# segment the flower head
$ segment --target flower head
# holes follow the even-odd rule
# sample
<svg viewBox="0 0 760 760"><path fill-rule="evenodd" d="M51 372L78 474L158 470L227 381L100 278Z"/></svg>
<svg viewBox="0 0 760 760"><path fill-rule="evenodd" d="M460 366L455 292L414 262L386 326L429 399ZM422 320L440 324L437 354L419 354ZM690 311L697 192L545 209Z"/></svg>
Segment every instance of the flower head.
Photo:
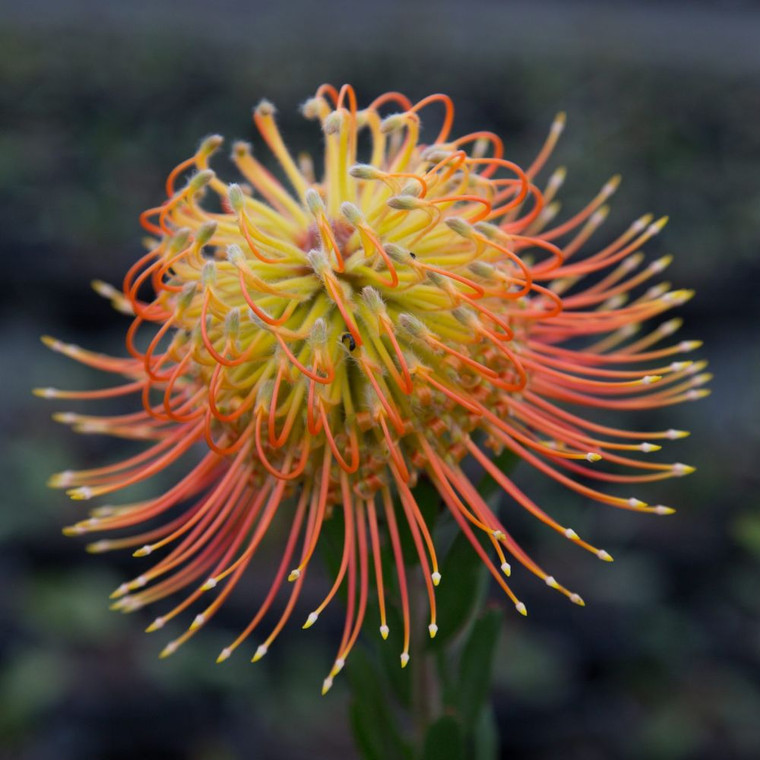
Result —
<svg viewBox="0 0 760 760"><path fill-rule="evenodd" d="M134 316L126 341L128 357L112 358L46 338L49 347L96 368L125 377L124 384L90 393L40 389L44 397L98 399L135 394L141 409L114 417L60 414L74 429L147 441L143 453L103 468L55 475L51 482L77 500L103 496L150 477L180 459L190 461L189 472L164 494L138 503L99 507L67 533L138 530L90 544L93 552L132 547L136 556L159 555L158 561L115 592L115 607L130 611L185 590L185 599L150 625L153 631L200 599L206 604L185 633L163 650L168 655L212 617L246 570L278 514L287 514L287 540L270 591L246 629L219 657L224 660L259 626L280 591L288 596L284 611L253 657L262 657L295 608L325 521L341 511L346 529L342 561L332 589L303 625L311 627L344 581L349 587L348 615L328 687L357 639L367 607L370 576L375 576L383 637L388 635L380 546L386 540L392 550L404 622L403 666L409 660L410 612L400 533L411 533L428 590L431 637L437 632L435 586L442 581L432 537L412 488L424 476L521 614L527 612L507 581L514 561L577 604L584 602L523 552L461 465L466 457L541 522L605 561L612 558L537 505L494 464L492 454L507 450L544 474L588 498L624 509L664 515L673 510L578 482L639 483L687 474L691 467L645 461L660 441L687 435L682 431L636 432L604 426L567 407L644 410L704 396L703 364L674 358L701 345L692 340L657 347L681 325L672 319L651 328L649 321L691 298L691 292L660 285L641 289L669 263L669 256L647 264L640 248L666 223L644 215L609 244L595 249L589 241L603 222L618 179L611 179L588 205L564 221L555 222L563 170L537 181L565 122L558 116L541 151L526 170L504 157L501 139L487 131L452 138L453 107L448 97L434 94L414 105L400 93L388 93L360 110L352 88L324 86L303 107L303 115L320 123L324 141L324 175L318 181L310 158L290 155L276 126L274 107L262 101L253 119L286 180L285 185L264 166L246 143L235 143L231 154L243 181L226 185L208 165L223 140L212 135L167 177L167 200L141 217L151 236L149 251L127 272L121 292L100 282L96 287L117 309ZM420 116L431 106L444 108L443 123L432 144L420 144Z"/></svg>

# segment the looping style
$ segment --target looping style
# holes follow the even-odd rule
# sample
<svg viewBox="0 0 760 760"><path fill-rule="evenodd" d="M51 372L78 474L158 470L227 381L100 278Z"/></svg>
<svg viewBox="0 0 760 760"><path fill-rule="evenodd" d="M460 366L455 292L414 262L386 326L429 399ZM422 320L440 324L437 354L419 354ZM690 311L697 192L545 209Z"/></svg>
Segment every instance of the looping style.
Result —
<svg viewBox="0 0 760 760"><path fill-rule="evenodd" d="M639 289L668 265L669 256L645 266L641 248L666 222L643 216L611 242L595 250L589 242L603 222L619 178L612 178L589 204L560 224L553 224L563 170L537 182L565 122L561 114L528 171L503 158L502 140L486 131L451 139L454 106L446 95L433 95L415 104L392 92L360 110L353 88L324 85L302 108L324 131L324 176L317 181L310 158L291 156L276 126L274 106L264 100L254 111L255 125L280 166L281 181L241 142L231 152L244 182L226 185L208 165L223 139L209 136L167 179L167 200L140 217L151 237L149 251L127 273L121 291L99 282L96 290L135 319L127 334L127 358L111 358L46 337L48 346L94 368L125 378L124 384L98 391L37 390L42 397L92 400L137 394L144 408L112 418L66 413L55 416L76 430L147 441L144 452L107 467L55 475L50 483L85 501L142 482L182 459L190 469L167 493L139 502L98 508L66 533L114 532L88 547L94 552L132 547L136 556L160 554L157 563L114 591L114 608L130 612L184 590L186 597L149 627L154 631L198 601L214 597L162 654L171 654L211 618L248 568L275 521L286 524L283 554L269 593L240 637L219 655L223 661L263 622L280 593L288 600L252 659L262 658L294 610L325 521L341 513L345 531L341 567L327 598L305 620L310 627L344 582L350 589L344 630L326 691L360 634L373 576L386 638L386 594L400 594L404 628L403 667L409 660L411 612L400 538L407 531L417 549L428 592L431 636L437 631L435 588L441 581L433 538L415 498L414 484L425 476L519 612L527 612L507 581L515 562L578 605L584 601L527 556L477 490L470 473L487 473L518 505L575 544L607 561L612 558L537 505L492 462L504 450L584 497L622 509L666 515L674 510L586 485L648 482L689 473L691 466L645 461L660 441L685 436L684 431L634 432L593 422L576 408L644 410L705 396L704 363L673 359L700 346L697 340L656 347L681 325L678 319L651 326L651 320L691 298L692 292L661 285ZM436 119L443 105L443 123L432 145L420 144L421 118ZM382 584L385 548L395 563L397 582ZM369 136L366 156L357 154L361 131Z"/></svg>

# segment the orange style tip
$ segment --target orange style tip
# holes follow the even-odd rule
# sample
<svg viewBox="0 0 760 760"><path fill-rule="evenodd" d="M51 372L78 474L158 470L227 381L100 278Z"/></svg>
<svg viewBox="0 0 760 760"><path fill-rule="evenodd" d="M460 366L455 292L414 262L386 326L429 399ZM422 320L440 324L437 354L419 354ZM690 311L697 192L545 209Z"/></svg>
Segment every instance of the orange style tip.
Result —
<svg viewBox="0 0 760 760"><path fill-rule="evenodd" d="M671 470L675 476L683 476L691 474L696 471L695 467L681 463L676 463L672 465Z"/></svg>
<svg viewBox="0 0 760 760"><path fill-rule="evenodd" d="M523 616L527 616L527 609L524 603L520 602L518 602L515 606L516 610Z"/></svg>
<svg viewBox="0 0 760 760"><path fill-rule="evenodd" d="M652 512L658 515L663 515L663 516L675 514L676 510L675 509L667 506L662 505L658 505L652 508Z"/></svg>
<svg viewBox="0 0 760 760"><path fill-rule="evenodd" d="M95 554L99 553L103 553L110 550L112 546L111 542L107 540L102 540L87 545L85 548L87 552Z"/></svg>
<svg viewBox="0 0 760 760"><path fill-rule="evenodd" d="M679 289L681 290L670 291L661 296L661 300L672 306L679 306L685 304L695 296L695 290Z"/></svg>
<svg viewBox="0 0 760 760"><path fill-rule="evenodd" d="M127 594L130 590L128 584L123 583L109 595L109 598L114 599L120 598Z"/></svg>
<svg viewBox="0 0 760 760"><path fill-rule="evenodd" d="M345 665L345 659L341 657L335 660L335 662L333 667L330 672L329 677L333 678L342 671Z"/></svg>
<svg viewBox="0 0 760 760"><path fill-rule="evenodd" d="M431 623L428 627L429 635L431 639L435 638L436 635L438 631L438 627L435 623Z"/></svg>
<svg viewBox="0 0 760 760"><path fill-rule="evenodd" d="M389 628L386 624L382 624L384 625L381 625L379 630L380 634L383 639L384 640L388 640L387 639L389 635Z"/></svg>
<svg viewBox="0 0 760 760"><path fill-rule="evenodd" d="M603 187L602 191L605 196L609 196L615 192L619 186L622 180L622 174L616 174L608 180L608 181Z"/></svg>
<svg viewBox="0 0 760 760"><path fill-rule="evenodd" d="M75 524L75 525L63 527L62 531L63 535L70 537L72 536L81 535L84 531L83 527L79 524Z"/></svg>
<svg viewBox="0 0 760 760"><path fill-rule="evenodd" d="M302 629L307 629L314 625L317 621L319 616L317 612L311 612L308 616L305 622L302 627Z"/></svg>
<svg viewBox="0 0 760 760"><path fill-rule="evenodd" d="M665 437L670 440L674 440L684 438L690 436L690 431L680 430L674 429L670 429L665 433Z"/></svg>
<svg viewBox="0 0 760 760"><path fill-rule="evenodd" d="M228 647L223 649L220 653L216 659L217 664L221 663L227 660L231 656L232 652L231 648Z"/></svg>
<svg viewBox="0 0 760 760"><path fill-rule="evenodd" d="M510 577L511 575L511 566L508 562L504 561L500 566L500 570L501 569L505 576Z"/></svg>
<svg viewBox="0 0 760 760"><path fill-rule="evenodd" d="M700 340L690 340L686 341L683 341L677 345L681 352L690 352L698 349L703 346L704 341Z"/></svg>
<svg viewBox="0 0 760 760"><path fill-rule="evenodd" d="M165 618L159 617L154 620L145 630L146 633L150 633L160 629L164 627L165 623Z"/></svg>
<svg viewBox="0 0 760 760"><path fill-rule="evenodd" d="M437 587L440 583L441 579L442 576L441 576L440 572L436 571L431 574L431 577L433 585Z"/></svg>
<svg viewBox="0 0 760 760"><path fill-rule="evenodd" d="M301 570L297 568L291 571L288 576L288 580L289 582L293 582L299 579L301 575Z"/></svg>
<svg viewBox="0 0 760 760"><path fill-rule="evenodd" d="M216 587L218 581L214 578L209 578L200 588L201 591L207 591L212 589Z"/></svg>
<svg viewBox="0 0 760 760"><path fill-rule="evenodd" d="M586 460L591 463L597 462L604 458L599 454L594 452L590 452L585 455Z"/></svg>
<svg viewBox="0 0 760 760"><path fill-rule="evenodd" d="M589 223L595 227L599 226L606 219L609 214L610 210L610 205L603 205L593 213L589 219Z"/></svg>
<svg viewBox="0 0 760 760"><path fill-rule="evenodd" d="M132 557L140 557L147 556L152 553L153 549L150 545L145 545L133 552Z"/></svg>
<svg viewBox="0 0 760 760"><path fill-rule="evenodd" d="M633 497L626 500L626 504L630 507L634 509L643 509L647 507L647 503L636 498Z"/></svg>
<svg viewBox="0 0 760 760"><path fill-rule="evenodd" d="M33 395L43 398L49 399L57 397L59 392L57 389L49 387L45 388L34 388L32 391Z"/></svg>
<svg viewBox="0 0 760 760"><path fill-rule="evenodd" d="M608 562L613 562L614 558L605 550L602 549L597 551L597 555L599 559Z"/></svg>
<svg viewBox="0 0 760 760"><path fill-rule="evenodd" d="M649 385L656 383L663 379L661 375L647 375L642 377L639 382L640 384Z"/></svg>
<svg viewBox="0 0 760 760"><path fill-rule="evenodd" d="M571 540L578 540L579 537L576 531L575 531L571 528L567 528L563 531L565 536L565 537Z"/></svg>
<svg viewBox="0 0 760 760"><path fill-rule="evenodd" d="M57 422L63 424L73 424L77 422L79 418L79 415L69 412L56 412L51 415L52 419Z"/></svg>
<svg viewBox="0 0 760 760"><path fill-rule="evenodd" d="M585 601L576 593L571 593L569 596L570 601L575 604L579 606L585 607Z"/></svg>
<svg viewBox="0 0 760 760"><path fill-rule="evenodd" d="M177 650L179 645L175 642L171 642L159 653L159 658L162 659L166 658L173 654Z"/></svg>
<svg viewBox="0 0 760 760"><path fill-rule="evenodd" d="M410 656L408 652L404 652L400 655L400 659L401 667L402 669L406 667L408 665L410 658Z"/></svg>
<svg viewBox="0 0 760 760"><path fill-rule="evenodd" d="M40 338L43 344L47 347L51 349L56 351L60 351L64 344L60 340L56 339L51 336L47 335L42 335Z"/></svg>
<svg viewBox="0 0 760 760"><path fill-rule="evenodd" d="M672 262L674 257L670 253L652 262L649 266L649 269L651 273L658 274L665 270Z"/></svg>
<svg viewBox="0 0 760 760"><path fill-rule="evenodd" d="M639 446L639 450L645 453L649 453L661 450L662 447L660 445L654 444L647 442L642 442Z"/></svg>
<svg viewBox="0 0 760 760"><path fill-rule="evenodd" d="M90 285L95 292L105 298L111 298L119 292L114 287L108 283L98 279L91 280Z"/></svg>
<svg viewBox="0 0 760 760"><path fill-rule="evenodd" d="M650 226L650 230L652 234L656 234L665 227L669 220L669 218L667 215L660 218L654 222Z"/></svg>
<svg viewBox="0 0 760 760"><path fill-rule="evenodd" d="M550 183L553 182L560 184L566 179L567 173L567 168L564 166L560 166L555 169L550 178Z"/></svg>
<svg viewBox="0 0 760 760"><path fill-rule="evenodd" d="M206 621L206 617L202 614L198 614L193 620L189 628L190 631L194 631L198 629L204 625Z"/></svg>
<svg viewBox="0 0 760 760"><path fill-rule="evenodd" d="M556 135L560 134L564 128L566 124L566 112L561 111L558 112L553 121L551 128L552 133Z"/></svg>
<svg viewBox="0 0 760 760"><path fill-rule="evenodd" d="M323 682L321 692L322 696L326 695L332 687L333 683L332 677L326 677Z"/></svg>
<svg viewBox="0 0 760 760"><path fill-rule="evenodd" d="M266 655L268 651L268 647L265 645L260 645L257 649L250 662L256 662L262 659Z"/></svg>
<svg viewBox="0 0 760 760"><path fill-rule="evenodd" d="M559 584L553 576L546 576L544 580L547 586L554 589L559 589Z"/></svg>
<svg viewBox="0 0 760 760"><path fill-rule="evenodd" d="M80 487L68 490L66 493L72 500L87 500L91 499L94 494L92 489L87 486Z"/></svg>
<svg viewBox="0 0 760 760"><path fill-rule="evenodd" d="M686 396L686 400L691 401L696 401L711 395L711 390L707 389L692 389L687 392Z"/></svg>

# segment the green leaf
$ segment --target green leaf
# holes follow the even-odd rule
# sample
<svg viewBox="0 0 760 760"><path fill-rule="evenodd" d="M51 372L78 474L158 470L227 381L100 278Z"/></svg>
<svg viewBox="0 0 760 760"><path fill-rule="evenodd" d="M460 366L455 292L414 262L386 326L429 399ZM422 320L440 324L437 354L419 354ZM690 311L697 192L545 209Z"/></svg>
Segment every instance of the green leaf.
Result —
<svg viewBox="0 0 760 760"><path fill-rule="evenodd" d="M469 621L473 610L479 602L484 591L487 574L487 569L468 539L460 531L455 538L441 565L441 581L436 591L438 635L430 641L431 648L440 648L462 630Z"/></svg>
<svg viewBox="0 0 760 760"><path fill-rule="evenodd" d="M411 754L409 748L397 730L397 722L391 708L389 699L383 686L383 679L377 668L363 650L357 648L350 657L346 667L352 698L350 709L350 720L357 744L366 760L384 760L388 758L409 758Z"/></svg>
<svg viewBox="0 0 760 760"><path fill-rule="evenodd" d="M473 760L498 760L499 754L499 743L498 728L492 706L486 705L481 711L472 735L472 740L474 749Z"/></svg>
<svg viewBox="0 0 760 760"><path fill-rule="evenodd" d="M502 622L502 611L497 609L492 609L485 612L475 623L462 652L459 671L459 680L456 699L464 725L470 727L474 725L488 697L491 685L493 660Z"/></svg>
<svg viewBox="0 0 760 760"><path fill-rule="evenodd" d="M460 724L454 716L445 715L431 725L426 734L421 760L465 760L464 736Z"/></svg>
<svg viewBox="0 0 760 760"><path fill-rule="evenodd" d="M730 530L735 540L756 557L760 557L760 516L750 512L741 512L733 520L730 526Z"/></svg>
<svg viewBox="0 0 760 760"><path fill-rule="evenodd" d="M345 523L342 510L334 510L333 514L322 523L318 546L330 577L333 578L337 575L342 559L344 540Z"/></svg>
<svg viewBox="0 0 760 760"><path fill-rule="evenodd" d="M383 737L379 736L366 712L359 702L355 699L350 702L349 709L349 719L356 746L363 760L385 760L385 750Z"/></svg>

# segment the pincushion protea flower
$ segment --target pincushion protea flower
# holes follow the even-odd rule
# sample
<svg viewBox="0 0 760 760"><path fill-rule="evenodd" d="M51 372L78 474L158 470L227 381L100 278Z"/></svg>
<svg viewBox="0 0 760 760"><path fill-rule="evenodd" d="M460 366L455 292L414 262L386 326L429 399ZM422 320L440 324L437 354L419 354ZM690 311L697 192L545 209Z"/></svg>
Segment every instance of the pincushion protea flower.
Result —
<svg viewBox="0 0 760 760"><path fill-rule="evenodd" d="M430 479L452 516L519 612L527 612L506 580L515 561L579 605L584 601L538 565L521 549L462 468L467 457L527 511L569 540L607 561L613 559L543 510L494 465L491 453L508 450L544 474L588 498L623 509L666 515L672 509L584 485L578 479L633 484L687 474L692 468L634 458L661 448L655 441L682 437L685 431L635 432L604 426L565 406L621 410L660 407L703 396L703 364L672 359L701 345L694 340L654 347L679 327L679 319L642 329L643 325L693 295L664 285L635 290L665 269L669 256L645 266L641 248L666 222L645 215L602 249L580 254L606 216L606 201L619 182L613 177L587 206L562 223L553 223L563 171L555 171L541 187L536 180L562 129L564 118L558 116L542 149L527 170L504 158L502 141L487 131L451 138L453 107L449 97L434 94L414 105L400 93L387 93L360 111L351 87L322 86L303 108L305 117L319 121L324 134L324 177L317 182L309 157L292 158L277 129L273 105L263 101L254 111L254 123L280 165L289 188L268 171L246 143L235 143L231 155L246 184L225 184L208 166L222 139L214 135L169 174L166 202L143 213L142 223L152 236L148 252L128 271L121 292L99 282L97 290L134 319L127 335L128 358L112 358L46 338L47 345L87 365L124 377L127 383L95 391L37 390L43 397L92 400L136 394L143 408L115 417L56 414L76 429L150 442L141 454L103 468L57 474L51 482L77 500L103 496L148 478L199 448L204 453L176 485L159 497L120 506L100 506L66 533L120 531L151 523L136 535L102 539L88 547L95 552L136 546L136 557L162 552L160 561L115 591L115 606L128 612L187 589L187 597L148 628L155 631L198 600L215 594L186 632L163 650L169 655L214 615L245 571L278 515L287 515L287 540L270 590L250 623L218 657L223 661L259 626L279 593L290 584L284 611L252 658L262 657L293 612L324 524L336 509L344 515L345 537L341 566L326 598L307 618L304 628L312 625L343 583L349 584L345 627L326 690L357 639L368 604L370 577L374 573L383 637L388 635L380 544L390 543L405 629L401 665L409 661L410 609L400 533L408 530L416 546L429 597L429 634L437 634L435 587L442 580L430 531L412 491L419 477ZM419 144L420 113L434 103L444 107L443 125L431 146ZM366 164L359 161L359 133L369 136ZM625 471L608 472L590 464L602 460Z"/></svg>

